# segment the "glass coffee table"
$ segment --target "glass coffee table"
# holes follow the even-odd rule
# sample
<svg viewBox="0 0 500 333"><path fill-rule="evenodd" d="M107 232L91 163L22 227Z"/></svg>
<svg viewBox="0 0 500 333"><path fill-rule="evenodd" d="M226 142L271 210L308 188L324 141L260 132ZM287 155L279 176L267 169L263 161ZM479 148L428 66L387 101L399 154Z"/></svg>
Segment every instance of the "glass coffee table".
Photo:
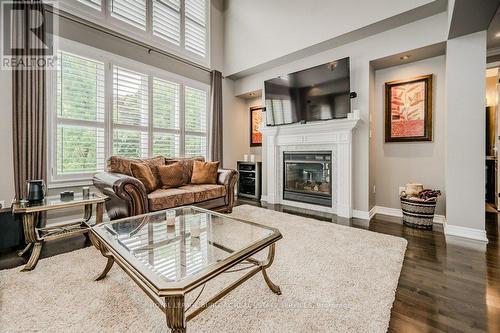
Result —
<svg viewBox="0 0 500 333"><path fill-rule="evenodd" d="M94 244L108 260L105 269L95 280L100 280L104 278L115 262L129 275L166 315L167 326L174 332L186 332L186 323L257 273L262 272L265 281L273 293L281 294L280 288L271 281L266 271L273 263L275 252L275 243L282 238L281 233L276 229L195 207L190 206L142 215L104 223L92 227L91 237ZM249 269L247 273L223 289L205 304L189 311L191 307L185 305L185 295L225 272L240 270L230 268L243 263ZM258 261L253 255L268 248L267 259Z"/></svg>

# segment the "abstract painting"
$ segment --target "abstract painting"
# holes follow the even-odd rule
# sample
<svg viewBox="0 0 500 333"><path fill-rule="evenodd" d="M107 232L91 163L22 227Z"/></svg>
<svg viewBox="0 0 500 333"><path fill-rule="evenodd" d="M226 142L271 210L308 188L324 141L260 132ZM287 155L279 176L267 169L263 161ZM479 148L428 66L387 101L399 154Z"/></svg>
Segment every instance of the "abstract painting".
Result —
<svg viewBox="0 0 500 333"><path fill-rule="evenodd" d="M263 112L266 109L262 107L252 107L250 110L250 146L262 146L262 134L261 129L263 122Z"/></svg>
<svg viewBox="0 0 500 333"><path fill-rule="evenodd" d="M385 83L385 142L391 142L428 141L432 141L432 79L433 75L430 74L409 79L389 82Z"/></svg>

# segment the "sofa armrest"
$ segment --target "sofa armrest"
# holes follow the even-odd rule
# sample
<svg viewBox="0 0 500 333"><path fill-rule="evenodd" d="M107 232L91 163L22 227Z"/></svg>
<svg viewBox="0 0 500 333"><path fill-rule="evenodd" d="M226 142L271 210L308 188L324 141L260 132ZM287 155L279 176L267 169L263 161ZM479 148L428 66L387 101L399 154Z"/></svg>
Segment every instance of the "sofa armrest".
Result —
<svg viewBox="0 0 500 333"><path fill-rule="evenodd" d="M226 204L229 208L228 211L230 212L234 206L235 202L235 187L237 182L239 178L239 172L235 170L231 169L218 169L218 178L217 183L226 187Z"/></svg>
<svg viewBox="0 0 500 333"><path fill-rule="evenodd" d="M134 177L122 174L106 172L100 172L93 177L93 184L97 189L110 198L106 203L107 213L111 220L148 213L148 206L147 193L144 184Z"/></svg>

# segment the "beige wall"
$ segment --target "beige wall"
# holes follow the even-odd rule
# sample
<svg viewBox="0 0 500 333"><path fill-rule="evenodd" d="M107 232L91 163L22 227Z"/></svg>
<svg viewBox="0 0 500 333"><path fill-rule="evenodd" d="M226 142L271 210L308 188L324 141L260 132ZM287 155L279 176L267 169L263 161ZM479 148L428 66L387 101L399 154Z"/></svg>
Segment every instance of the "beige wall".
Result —
<svg viewBox="0 0 500 333"><path fill-rule="evenodd" d="M447 221L448 225L465 228L476 229L483 240L486 239L485 232L485 121L485 82L486 60L486 32L482 31L447 41L446 70L446 166L445 170L447 198L446 203ZM446 228L445 233L454 229Z"/></svg>
<svg viewBox="0 0 500 333"><path fill-rule="evenodd" d="M353 205L355 210L367 213L371 207L370 200L369 131L370 83L371 61L396 54L442 42L446 39L446 31L447 18L446 14L440 14L418 21L351 43L267 70L241 78L235 82L235 94L239 95L262 89L264 81L281 75L312 67L336 59L350 56L351 84L351 90L358 92L358 97L352 100L352 110L360 110L361 119L353 135ZM263 182L266 183L266 175L263 173ZM263 195L268 190L263 185ZM413 38L408 38L409 34Z"/></svg>
<svg viewBox="0 0 500 333"><path fill-rule="evenodd" d="M403 186L409 182L420 182L427 188L439 189L445 194L445 101L445 56L437 57L399 66L375 71L375 103L372 115L372 146L375 150L371 157L375 162L375 184L376 188L375 199L375 205L392 208L400 208L399 197L399 186ZM433 142L395 143L385 143L384 132L384 86L385 82L405 79L426 74L433 74ZM445 214L445 195L439 201L436 213L441 215Z"/></svg>
<svg viewBox="0 0 500 333"><path fill-rule="evenodd" d="M248 118L247 105L245 100L234 95L234 82L227 78L223 80L223 155L223 167L236 169L237 161L242 159L244 154L248 154L249 150L249 146L248 135L244 135L248 132Z"/></svg>

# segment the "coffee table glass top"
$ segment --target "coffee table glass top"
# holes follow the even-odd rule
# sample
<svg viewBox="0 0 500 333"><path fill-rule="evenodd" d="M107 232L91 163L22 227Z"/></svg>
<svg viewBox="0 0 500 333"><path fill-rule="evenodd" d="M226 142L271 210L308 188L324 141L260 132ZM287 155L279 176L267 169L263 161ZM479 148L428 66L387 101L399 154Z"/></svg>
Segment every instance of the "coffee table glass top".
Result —
<svg viewBox="0 0 500 333"><path fill-rule="evenodd" d="M238 255L249 253L260 245L280 239L281 235L278 230L257 224L231 218L221 214L190 206L158 212L148 214L105 223L93 227L94 232L105 241L107 246L124 258L131 265L143 275L158 278L167 283L181 282L200 275L209 274L222 265L238 259Z"/></svg>

